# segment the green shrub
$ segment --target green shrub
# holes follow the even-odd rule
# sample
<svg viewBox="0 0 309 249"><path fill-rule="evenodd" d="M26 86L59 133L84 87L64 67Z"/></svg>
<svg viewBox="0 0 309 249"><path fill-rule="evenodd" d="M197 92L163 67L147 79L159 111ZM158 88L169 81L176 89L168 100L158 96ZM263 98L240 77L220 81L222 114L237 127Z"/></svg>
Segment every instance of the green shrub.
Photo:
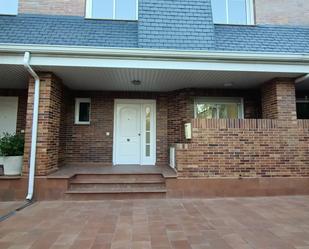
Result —
<svg viewBox="0 0 309 249"><path fill-rule="evenodd" d="M13 134L5 133L3 137L0 138L0 156L22 156L24 152L24 136L20 134Z"/></svg>

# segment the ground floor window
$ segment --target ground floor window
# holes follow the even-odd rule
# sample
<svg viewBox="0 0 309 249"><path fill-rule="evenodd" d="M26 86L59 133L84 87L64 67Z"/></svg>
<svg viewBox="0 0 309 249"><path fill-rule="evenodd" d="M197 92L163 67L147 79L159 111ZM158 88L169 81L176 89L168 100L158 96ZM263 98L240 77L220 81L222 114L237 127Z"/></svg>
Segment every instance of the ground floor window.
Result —
<svg viewBox="0 0 309 249"><path fill-rule="evenodd" d="M218 119L238 119L243 118L243 99L241 98L220 98L206 97L204 98L197 98L196 97L194 107L195 105L195 118Z"/></svg>
<svg viewBox="0 0 309 249"><path fill-rule="evenodd" d="M300 119L309 119L309 99L298 99L297 102L297 118Z"/></svg>
<svg viewBox="0 0 309 249"><path fill-rule="evenodd" d="M90 124L90 106L91 102L90 98L76 98L75 101L75 124Z"/></svg>

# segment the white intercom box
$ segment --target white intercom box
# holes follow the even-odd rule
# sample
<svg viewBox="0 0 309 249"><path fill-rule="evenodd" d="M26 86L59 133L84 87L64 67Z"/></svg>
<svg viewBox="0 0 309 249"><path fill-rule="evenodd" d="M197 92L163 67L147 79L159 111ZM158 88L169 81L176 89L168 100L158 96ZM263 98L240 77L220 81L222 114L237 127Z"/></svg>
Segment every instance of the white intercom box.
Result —
<svg viewBox="0 0 309 249"><path fill-rule="evenodd" d="M192 127L191 123L186 123L185 126L185 138L189 140L190 139L192 139Z"/></svg>

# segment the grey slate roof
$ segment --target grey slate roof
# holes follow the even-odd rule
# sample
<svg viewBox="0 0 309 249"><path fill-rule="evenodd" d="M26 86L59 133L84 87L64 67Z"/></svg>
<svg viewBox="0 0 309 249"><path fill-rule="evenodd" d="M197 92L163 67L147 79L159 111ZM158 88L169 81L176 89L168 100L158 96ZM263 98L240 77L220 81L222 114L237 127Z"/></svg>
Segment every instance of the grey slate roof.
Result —
<svg viewBox="0 0 309 249"><path fill-rule="evenodd" d="M253 26L219 25L215 25L215 49L225 51L239 51L262 52L270 52L293 53L309 53L309 27L274 26L262 25Z"/></svg>
<svg viewBox="0 0 309 249"><path fill-rule="evenodd" d="M174 38L172 33L168 37L168 42L165 42L164 31L157 34L160 38L161 43L157 46L154 45L154 37L142 36L141 32L145 29L140 29L137 22L127 21L114 21L86 19L82 17L68 16L58 16L28 15L23 14L16 16L0 16L0 43L27 44L56 45L89 46L108 47L137 48L155 48L199 50L205 46L191 41L190 46L185 46L179 44L179 33ZM266 26L244 26L222 25L214 25L214 29L207 29L210 36L214 37L214 42L207 50L228 51L265 52L296 53L309 53L309 27ZM190 37L190 32L196 32L196 27L191 31L186 26L184 37ZM147 46L147 39L149 39L149 46ZM141 42L139 36L143 37ZM141 20L139 25L143 25ZM206 39L202 38L200 42Z"/></svg>
<svg viewBox="0 0 309 249"><path fill-rule="evenodd" d="M137 22L121 21L114 21L102 20L86 19L82 17L70 16L57 16L35 15L20 15L16 16L0 16L0 43L40 44L51 45L101 46L106 47L137 47Z"/></svg>

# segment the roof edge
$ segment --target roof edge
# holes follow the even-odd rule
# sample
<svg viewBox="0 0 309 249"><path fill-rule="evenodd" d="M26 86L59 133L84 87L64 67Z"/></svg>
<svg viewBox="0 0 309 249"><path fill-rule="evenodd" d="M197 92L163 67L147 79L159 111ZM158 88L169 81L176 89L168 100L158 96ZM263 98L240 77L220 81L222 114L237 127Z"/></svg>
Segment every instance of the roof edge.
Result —
<svg viewBox="0 0 309 249"><path fill-rule="evenodd" d="M102 57L115 57L128 58L132 57L147 58L173 59L178 60L185 59L202 60L229 60L236 61L234 60L257 61L292 62L309 62L309 53L293 53L289 54L285 53L274 53L264 52L260 53L250 52L238 52L216 51L196 50L192 51L182 50L158 49L130 48L119 48L97 47L71 46L41 45L40 46L31 44L27 45L5 44L0 44L0 53L9 53L22 54L25 52L30 52L36 55L46 55L55 56L60 55Z"/></svg>

